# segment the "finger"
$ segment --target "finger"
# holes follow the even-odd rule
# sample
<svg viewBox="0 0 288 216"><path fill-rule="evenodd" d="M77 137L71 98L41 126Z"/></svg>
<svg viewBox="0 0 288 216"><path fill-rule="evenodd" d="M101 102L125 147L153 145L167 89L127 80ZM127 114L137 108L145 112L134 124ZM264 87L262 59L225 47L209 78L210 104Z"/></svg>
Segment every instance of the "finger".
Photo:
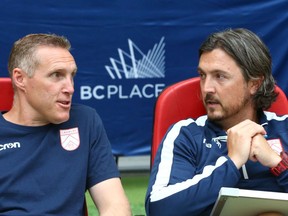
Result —
<svg viewBox="0 0 288 216"><path fill-rule="evenodd" d="M253 146L252 144L250 149L249 156L249 160L254 161L252 162L257 162L258 161L256 156L254 152Z"/></svg>
<svg viewBox="0 0 288 216"><path fill-rule="evenodd" d="M246 137L253 137L257 134L266 134L266 132L264 128L260 125L250 120L246 120L242 122L241 122L233 127L227 130L227 134L238 134L238 136L242 136L244 135Z"/></svg>
<svg viewBox="0 0 288 216"><path fill-rule="evenodd" d="M249 157L249 161L250 160L254 162L257 162L258 161L255 155L251 154Z"/></svg>

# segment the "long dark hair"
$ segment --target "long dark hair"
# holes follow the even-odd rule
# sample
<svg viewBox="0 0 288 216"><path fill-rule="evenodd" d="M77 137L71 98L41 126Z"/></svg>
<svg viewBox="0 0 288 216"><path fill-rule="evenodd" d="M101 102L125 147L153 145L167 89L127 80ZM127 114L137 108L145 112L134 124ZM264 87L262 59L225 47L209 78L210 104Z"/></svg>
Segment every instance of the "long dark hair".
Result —
<svg viewBox="0 0 288 216"><path fill-rule="evenodd" d="M277 98L277 94L274 90L275 85L275 81L272 75L271 56L269 51L267 47L261 39L257 35L250 31L242 28L236 29L229 29L224 31L211 34L204 42L201 46L199 50L199 57L205 52L209 52L217 48L221 49L234 59L238 65L242 70L243 77L247 81L252 80L263 79L262 83L259 87L257 92L253 97L254 102L256 110L264 109L268 109L271 105Z"/></svg>

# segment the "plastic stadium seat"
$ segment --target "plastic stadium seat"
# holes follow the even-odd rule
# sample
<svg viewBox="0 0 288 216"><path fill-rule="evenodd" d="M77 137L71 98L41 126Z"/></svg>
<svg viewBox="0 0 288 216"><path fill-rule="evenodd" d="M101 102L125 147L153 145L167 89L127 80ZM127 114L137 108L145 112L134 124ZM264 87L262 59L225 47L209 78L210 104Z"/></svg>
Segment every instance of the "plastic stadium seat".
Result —
<svg viewBox="0 0 288 216"><path fill-rule="evenodd" d="M0 76L0 112L3 111L9 111L12 106L13 100L13 96L14 94L12 85L11 80L10 78L1 78ZM84 216L88 216L88 211L86 203L86 199L85 202L83 212L84 212L83 214Z"/></svg>
<svg viewBox="0 0 288 216"><path fill-rule="evenodd" d="M171 85L164 89L159 96L156 102L154 113L153 132L153 136L151 148L151 166L153 165L154 159L159 145L166 132L171 125L177 122L182 119L192 118L196 118L202 115L206 114L204 106L201 99L200 86L200 78L196 77L181 81ZM274 102L269 110L281 115L288 113L288 104L286 96L284 92L276 85L275 91L279 93L276 101Z"/></svg>
<svg viewBox="0 0 288 216"><path fill-rule="evenodd" d="M0 78L0 111L7 111L12 107L13 97L13 90L10 78Z"/></svg>

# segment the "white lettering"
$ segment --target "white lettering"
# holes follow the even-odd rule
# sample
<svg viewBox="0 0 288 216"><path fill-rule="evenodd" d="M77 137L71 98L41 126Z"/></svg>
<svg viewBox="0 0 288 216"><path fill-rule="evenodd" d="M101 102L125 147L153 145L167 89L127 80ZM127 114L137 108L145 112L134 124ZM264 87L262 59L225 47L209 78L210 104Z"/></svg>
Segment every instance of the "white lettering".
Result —
<svg viewBox="0 0 288 216"><path fill-rule="evenodd" d="M138 86L136 85L134 85L132 89L129 97L132 98L135 96L133 95L137 96L137 94L139 98L142 98L141 91L140 91Z"/></svg>
<svg viewBox="0 0 288 216"><path fill-rule="evenodd" d="M20 148L21 146L19 142L16 142L12 143L0 144L0 151L13 148Z"/></svg>
<svg viewBox="0 0 288 216"><path fill-rule="evenodd" d="M106 96L103 95L103 93L100 95L97 94L97 90L100 90L98 89L103 90L104 90L104 86L99 86L101 85L97 86L93 89L93 96L97 99L102 99Z"/></svg>
<svg viewBox="0 0 288 216"><path fill-rule="evenodd" d="M110 99L112 95L116 95L118 91L118 90L117 86L113 85L108 85L107 90L107 98Z"/></svg>
<svg viewBox="0 0 288 216"><path fill-rule="evenodd" d="M80 96L81 100L86 100L91 99L92 96L91 91L91 87L89 86L81 86L80 89Z"/></svg>
<svg viewBox="0 0 288 216"><path fill-rule="evenodd" d="M165 84L156 84L155 87L155 94L157 98L161 92L162 92L165 87Z"/></svg>
<svg viewBox="0 0 288 216"><path fill-rule="evenodd" d="M122 88L122 86L119 86L119 98L122 99L126 99L129 97L127 95L123 95Z"/></svg>
<svg viewBox="0 0 288 216"><path fill-rule="evenodd" d="M136 84L129 88L122 85L109 85L105 86L101 85L98 85L92 88L93 87L87 86L81 86L80 89L80 99L83 100L95 99L99 100L117 98L123 100L121 99L148 98L157 98L161 92L162 92L165 87L165 84L161 83L157 83L159 84L152 84L138 85Z"/></svg>
<svg viewBox="0 0 288 216"><path fill-rule="evenodd" d="M145 98L151 98L155 95L151 94L147 94L146 89L149 88L153 89L154 86L152 84L149 84L145 85L142 89L142 93Z"/></svg>

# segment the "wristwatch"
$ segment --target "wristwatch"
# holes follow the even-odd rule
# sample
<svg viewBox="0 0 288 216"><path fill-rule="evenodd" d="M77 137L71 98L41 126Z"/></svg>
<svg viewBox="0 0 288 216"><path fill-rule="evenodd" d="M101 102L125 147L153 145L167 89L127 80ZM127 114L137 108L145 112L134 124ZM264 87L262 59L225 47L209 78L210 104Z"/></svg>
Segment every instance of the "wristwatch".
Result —
<svg viewBox="0 0 288 216"><path fill-rule="evenodd" d="M270 170L272 173L273 174L276 176L278 176L283 172L288 169L288 156L286 152L281 152L281 154L280 155L282 160L279 163L276 167L270 168Z"/></svg>

